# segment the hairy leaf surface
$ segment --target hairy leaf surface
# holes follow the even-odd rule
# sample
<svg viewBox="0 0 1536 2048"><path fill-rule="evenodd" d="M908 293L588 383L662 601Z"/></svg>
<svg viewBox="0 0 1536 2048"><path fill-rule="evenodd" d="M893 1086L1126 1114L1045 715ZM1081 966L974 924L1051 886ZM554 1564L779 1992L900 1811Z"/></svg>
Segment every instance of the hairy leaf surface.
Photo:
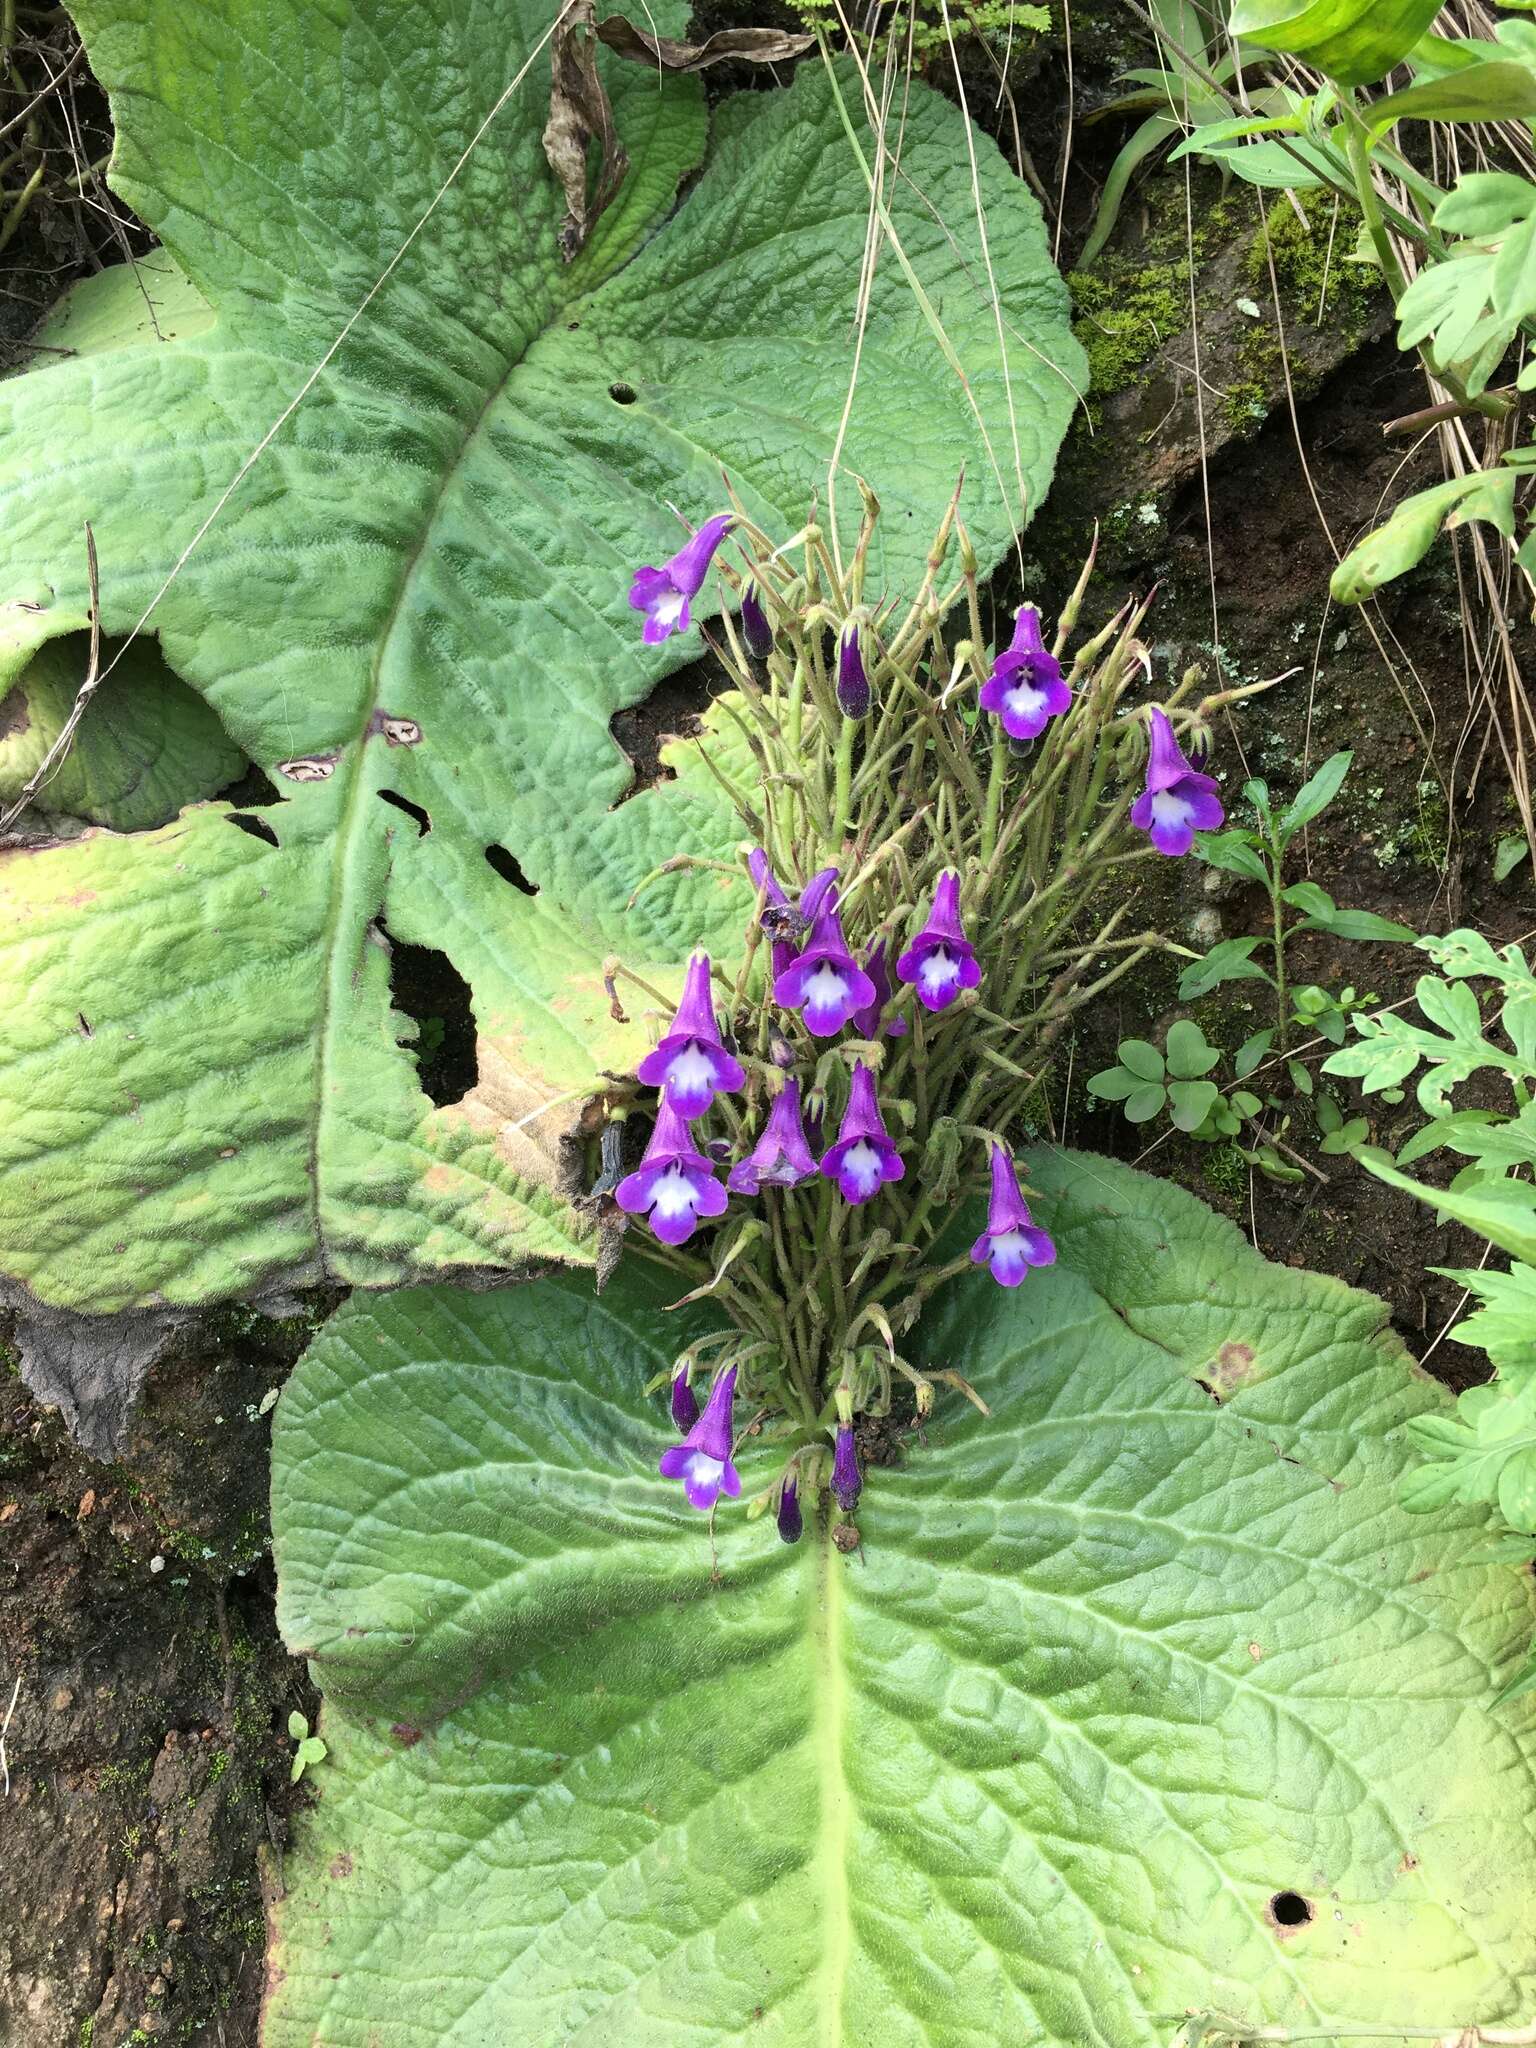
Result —
<svg viewBox="0 0 1536 2048"><path fill-rule="evenodd" d="M408 2048L490 2041L512 2048L748 2042L890 2048L1156 2048L1193 2008L1306 2027L1506 2021L1531 2009L1527 1922L1536 1708L1487 1704L1526 1646L1533 1613L1530 1578L1488 1560L1480 1510L1411 1517L1395 1501L1408 1420L1450 1408L1383 1329L1379 1302L1260 1260L1232 1227L1180 1192L1103 1161L1063 1154L1034 1163L1061 1260L1009 1296L977 1279L955 1288L918 1331L914 1357L962 1369L994 1414L947 1402L902 1468L867 1472L860 1555L843 1557L813 1524L793 1550L734 1510L710 1532L655 1471L666 1415L638 1392L691 1335L631 1271L596 1302L576 1279L474 1297L427 1289L342 1311L302 1362L276 1413L274 1492L282 1629L325 1686L327 1759L286 1871L267 2017L267 2048ZM776 1476L771 1447L747 1445L746 1496Z"/></svg>
<svg viewBox="0 0 1536 2048"><path fill-rule="evenodd" d="M665 855L722 838L720 797L637 796L608 720L697 650L696 640L645 649L624 598L630 569L669 552L721 500L723 467L763 524L788 533L817 493L847 531L866 475L886 506L872 589L908 589L962 465L967 520L988 563L1043 493L1083 370L1036 206L984 137L975 139L999 302L990 299L961 114L921 87L893 115L884 200L906 256L967 375L958 380L891 248L879 255L861 351L855 319L875 151L854 75L807 66L790 90L743 94L707 116L699 82L601 57L632 172L574 263L557 250L563 203L539 145L549 97L543 0L81 0L76 12L118 123L114 184L165 241L145 290L94 288L73 311L77 352L0 385L0 686L87 619L83 522L97 535L105 632L130 631L249 457L324 360L325 368L177 574L150 621L163 656L283 798L262 812L275 849L197 809L144 840L115 833L4 855L6 1015L27 1009L25 1045L9 1047L0 1117L0 1228L10 1269L48 1300L104 1310L142 1299L191 1300L324 1273L367 1285L519 1262L530 1251L584 1259L590 1243L559 1195L558 1140L595 1071L633 1058L639 1033L611 1021L597 966L608 951L661 975L741 906L712 882L680 881L623 912L634 884ZM382 939L441 949L472 992L480 1083L463 1105L429 1103L397 1039ZM213 1085L214 1060L237 1045L266 1051ZM451 184L448 180L523 64L528 72ZM81 1056L78 1015L111 1017ZM842 436L835 509L826 475Z"/></svg>

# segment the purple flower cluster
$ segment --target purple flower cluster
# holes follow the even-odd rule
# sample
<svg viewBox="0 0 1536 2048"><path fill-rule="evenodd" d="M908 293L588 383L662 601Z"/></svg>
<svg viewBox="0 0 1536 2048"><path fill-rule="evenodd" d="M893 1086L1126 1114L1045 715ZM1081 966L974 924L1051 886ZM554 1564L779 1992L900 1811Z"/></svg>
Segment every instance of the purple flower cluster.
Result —
<svg viewBox="0 0 1536 2048"><path fill-rule="evenodd" d="M1150 749L1144 790L1132 806L1130 819L1160 853L1177 857L1190 851L1195 830L1217 830L1225 820L1216 782L1183 754L1164 710L1154 706L1150 713ZM1073 699L1059 659L1045 644L1038 607L1027 603L1017 610L1011 644L997 654L979 695L980 709L996 717L1008 738L1021 744L1038 739L1051 720L1069 710ZM639 567L633 575L628 602L646 615L642 639L653 645L690 626L690 606L735 515L715 514L664 565ZM835 694L843 715L856 721L866 716L872 703L858 624L849 624L839 637ZM841 946L840 931L822 933L827 972L807 971L818 998L806 1011L808 1027L817 1035L831 1035L872 997L845 1006L833 967L832 941ZM974 958L962 965L959 979L947 973L951 960L943 936L928 950L938 958L918 985L920 998L930 1009L942 1008L962 988L977 985L964 975L975 967ZM748 579L740 598L740 624L749 652L763 659L773 646L773 630L755 581ZM780 944L775 943L775 975L780 972ZM902 958L911 959L920 941Z"/></svg>
<svg viewBox="0 0 1536 2048"><path fill-rule="evenodd" d="M885 1184L905 1178L906 1166L884 1120L871 1063L855 1057L837 1137L817 1157L806 1129L801 1081L792 1070L785 1073L756 1142L718 1178L721 1142L697 1143L690 1126L708 1113L717 1095L736 1095L746 1087L746 1069L724 1042L713 1002L709 957L697 950L688 963L681 1000L667 1032L637 1067L637 1079L659 1091L654 1127L640 1165L617 1185L615 1200L626 1213L646 1216L656 1237L673 1246L687 1242L700 1222L723 1214L731 1194L750 1199L824 1176L851 1208L869 1202ZM800 1017L812 1039L826 1039L851 1024L861 1040L874 1043L907 1029L904 1020L887 1015L893 1005L890 936L878 934L857 961L843 929L835 867L817 873L792 903L760 848L748 860L772 950L774 1001ZM895 962L895 986L909 986L926 1011L939 1014L980 981L980 964L963 927L960 875L947 870L939 877L924 923ZM717 1377L701 1415L684 1371L672 1379L672 1414L684 1439L662 1457L663 1476L681 1479L691 1504L705 1509L740 1487L729 1456L735 1369ZM1010 1155L995 1146L987 1227L971 1254L1004 1287L1018 1286L1028 1266L1048 1264L1055 1254L1048 1236L1030 1221ZM843 1421L836 1433L832 1488L845 1512L851 1512L861 1488L852 1427ZM790 1542L801 1532L797 1481L786 1478L777 1507L779 1532ZM773 1065L793 1068L794 1050L778 1033Z"/></svg>
<svg viewBox="0 0 1536 2048"><path fill-rule="evenodd" d="M725 1042L715 1010L709 956L697 950L688 963L681 1000L669 1029L636 1069L639 1082L659 1091L654 1127L640 1165L618 1183L614 1199L668 1245L683 1245L702 1221L722 1216L732 1195L748 1199L824 1178L851 1208L868 1202L907 1170L881 1112L874 1047L909 1030L908 1018L895 1013L909 988L921 1013L939 1016L982 982L981 963L963 925L961 874L940 873L922 925L900 952L890 931L877 931L857 958L844 931L836 867L823 868L792 901L760 847L747 861L771 958L771 996L781 1010L797 1015L812 1041L829 1041L849 1027L869 1056L852 1058L847 1100L835 1138L822 1149L819 1101L809 1134L795 1048L778 1024L770 1033L768 1078L777 1085L759 1135L734 1163L726 1140L695 1141L692 1128L717 1098L746 1090L747 1069ZM1045 644L1038 608L1025 604L980 691L980 706L1016 744L1035 741L1074 701L1059 659ZM1165 711L1152 708L1145 788L1130 810L1131 823L1164 855L1185 854L1197 830L1215 829L1224 821L1216 783L1183 754ZM672 1416L682 1438L659 1461L663 1476L680 1480L691 1505L705 1511L742 1489L731 1455L736 1366L718 1372L701 1413L682 1364L671 1387ZM1053 1240L1031 1219L1012 1154L993 1141L986 1223L969 1256L1007 1290L1056 1258ZM691 605L735 516L726 512L708 519L667 563L635 571L628 601L645 616L644 640L653 646L690 627ZM845 720L862 720L872 709L863 627L850 621L838 637L834 694ZM851 1515L862 1485L847 1387L839 1390L830 1484L840 1508ZM774 625L755 580L740 592L740 632L750 656L764 660L774 647ZM797 1452L773 1497L779 1535L793 1543L803 1529Z"/></svg>

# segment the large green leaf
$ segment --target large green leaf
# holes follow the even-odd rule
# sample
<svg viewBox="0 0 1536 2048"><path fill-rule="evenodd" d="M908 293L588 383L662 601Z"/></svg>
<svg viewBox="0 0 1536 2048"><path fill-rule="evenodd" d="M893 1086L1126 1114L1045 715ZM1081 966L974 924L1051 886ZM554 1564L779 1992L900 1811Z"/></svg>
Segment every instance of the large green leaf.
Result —
<svg viewBox="0 0 1536 2048"><path fill-rule="evenodd" d="M326 1761L286 1863L264 2040L269 2048L495 2043L501 2048L665 2048L733 2042L892 2048L1148 2048L1171 2041L1187 2008L1311 2027L1496 2021L1530 2013L1528 1911L1536 1708L1486 1704L1529 1638L1531 1581L1486 1559L1483 1513L1460 1506L1417 1519L1396 1505L1407 1421L1450 1406L1384 1331L1379 1302L1266 1262L1191 1197L1106 1161L1065 1154L1033 1162L1061 1259L1010 1296L972 1277L919 1328L914 1357L958 1365L993 1407L989 1421L954 1400L898 1468L867 1473L860 1555L845 1558L812 1525L794 1550L733 1508L708 1532L654 1471L666 1418L639 1390L689 1336L629 1274L598 1301L574 1278L478 1297L424 1289L342 1311L300 1365L277 1410L273 1491L283 1631L326 1687ZM743 1473L748 1497L775 1473L760 1444Z"/></svg>
<svg viewBox="0 0 1536 2048"><path fill-rule="evenodd" d="M1439 0L1235 0L1227 24L1232 35L1258 47L1302 56L1332 79L1351 86L1373 83L1406 57L1439 11Z"/></svg>
<svg viewBox="0 0 1536 2048"><path fill-rule="evenodd" d="M668 500L695 521L721 503L723 466L757 518L783 532L802 521L843 434L837 514L847 529L866 475L886 507L871 590L909 588L962 465L967 520L988 563L1043 493L1083 370L1036 206L985 137L974 138L998 303L982 258L962 116L923 87L903 95L883 200L925 305L891 247L881 250L849 409L874 148L855 75L808 65L790 90L742 94L707 118L699 84L602 57L632 170L584 251L567 267L556 250L563 202L543 160L548 0L81 0L77 13L119 127L113 183L165 240L149 292L165 296L163 321L127 284L95 290L73 316L80 349L0 386L0 685L87 621L84 521L99 545L104 630L125 634L441 192L435 210L153 612L162 655L283 797L260 813L275 848L204 807L139 840L110 833L4 856L2 985L15 1032L0 1064L0 1234L7 1267L47 1300L94 1308L203 1297L326 1272L365 1285L516 1263L529 1251L585 1258L587 1240L559 1197L558 1141L594 1071L633 1059L640 1033L611 1021L598 969L611 949L653 977L736 918L743 898L695 876L623 910L635 882L668 853L734 836L708 780L623 802L631 772L608 724L698 643L644 649L624 596L631 567L669 554L682 536ZM472 991L480 1084L461 1105L427 1102L391 1011L384 937L442 949ZM522 65L530 70L453 183L454 166ZM486 856L511 852L533 897ZM704 171L672 217L678 188L708 151ZM964 381L929 326L940 319Z"/></svg>

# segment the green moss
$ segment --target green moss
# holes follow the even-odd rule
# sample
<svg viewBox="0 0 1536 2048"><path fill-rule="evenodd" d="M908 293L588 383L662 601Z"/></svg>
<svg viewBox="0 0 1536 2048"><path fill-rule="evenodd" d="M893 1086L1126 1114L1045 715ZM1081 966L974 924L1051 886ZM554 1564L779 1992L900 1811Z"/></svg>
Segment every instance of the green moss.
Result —
<svg viewBox="0 0 1536 2048"><path fill-rule="evenodd" d="M1097 401L1131 385L1140 369L1188 321L1190 264L1187 256L1170 261L1117 269L1071 272L1067 280L1075 309L1074 332L1089 358L1091 395Z"/></svg>
<svg viewBox="0 0 1536 2048"><path fill-rule="evenodd" d="M153 1770L153 1755L129 1762L108 1764L101 1769L98 1782L101 1788L138 1794L146 1791Z"/></svg>
<svg viewBox="0 0 1536 2048"><path fill-rule="evenodd" d="M1364 336L1376 315L1382 288L1375 270L1346 260L1352 253L1355 227L1353 217L1341 208L1336 220L1334 196L1322 191L1294 194L1304 218L1299 218L1290 194L1280 197L1268 208L1263 224L1254 235L1243 262L1245 280L1258 298L1269 291L1271 257L1276 281L1293 303L1292 314L1312 324L1327 324L1353 341Z"/></svg>
<svg viewBox="0 0 1536 2048"><path fill-rule="evenodd" d="M1017 56L1022 38L1027 48L1037 34L1051 29L1050 9L1034 0L968 0L963 10L951 10L949 22L938 0L918 0L910 26L904 12L899 27L904 42L907 38L918 62L948 49L951 44L962 47L969 41L983 41ZM790 0L807 31L839 36L843 24L835 0ZM882 44L891 26L891 7L886 7L872 37L858 36L863 49Z"/></svg>
<svg viewBox="0 0 1536 2048"><path fill-rule="evenodd" d="M92 2048L94 2033L94 2016L90 2016L81 2022L78 2031L78 2048Z"/></svg>
<svg viewBox="0 0 1536 2048"><path fill-rule="evenodd" d="M1258 379L1237 381L1228 388L1224 402L1228 419L1235 432L1243 433L1253 430L1269 416L1269 394L1267 386Z"/></svg>
<svg viewBox="0 0 1536 2048"><path fill-rule="evenodd" d="M1210 1146L1201 1161L1201 1178L1216 1193L1233 1198L1240 1197L1246 1190L1248 1179L1248 1166L1233 1145Z"/></svg>

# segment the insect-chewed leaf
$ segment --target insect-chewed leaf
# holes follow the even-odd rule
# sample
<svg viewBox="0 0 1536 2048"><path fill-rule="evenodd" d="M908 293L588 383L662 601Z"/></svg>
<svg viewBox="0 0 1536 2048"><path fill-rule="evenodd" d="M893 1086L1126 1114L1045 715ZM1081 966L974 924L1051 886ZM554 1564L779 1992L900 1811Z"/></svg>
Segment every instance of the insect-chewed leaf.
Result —
<svg viewBox="0 0 1536 2048"><path fill-rule="evenodd" d="M886 508L868 565L872 590L915 589L938 515L964 469L966 525L985 567L1042 497L1085 370L1036 204L985 136L973 138L992 266L983 261L963 115L921 85L902 95L899 172L881 185L911 276L888 253L875 268L853 402L844 422L876 149L855 72L807 62L790 90L744 93L707 112L699 80L596 55L630 170L573 261L561 254L565 198L543 157L549 0L81 0L73 9L116 114L115 186L163 240L142 294L130 275L89 280L64 309L67 353L0 385L0 689L86 620L85 519L96 532L104 631L127 634L196 540L150 618L166 666L208 714L152 817L82 810L123 831L1 854L0 1236L6 1270L48 1301L92 1309L215 1298L321 1275L372 1285L592 1252L563 1195L561 1141L597 1071L631 1064L642 1036L611 1018L600 969L607 953L665 981L695 942L737 933L750 896L711 874L672 872L625 914L635 884L673 854L728 852L741 828L707 772L638 794L608 722L699 649L686 635L647 649L625 595L632 569L670 556L692 522L723 507L723 468L753 516L780 533L801 524L840 447L836 515L856 527L863 476ZM424 1094L390 990L399 947L435 948L472 1014L475 1082L458 1101ZM237 830L208 798L253 763L278 792ZM646 22L663 36L685 28L682 0L655 0ZM26 763L0 754L0 796L20 787ZM222 493L279 420L285 421L226 504Z"/></svg>

